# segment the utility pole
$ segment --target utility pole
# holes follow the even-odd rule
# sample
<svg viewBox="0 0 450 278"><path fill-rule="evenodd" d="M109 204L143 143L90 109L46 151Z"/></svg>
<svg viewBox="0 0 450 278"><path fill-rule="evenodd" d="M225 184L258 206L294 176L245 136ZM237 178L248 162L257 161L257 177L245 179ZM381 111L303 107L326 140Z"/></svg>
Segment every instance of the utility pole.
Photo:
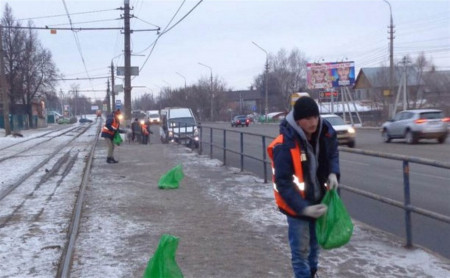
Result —
<svg viewBox="0 0 450 278"><path fill-rule="evenodd" d="M130 38L130 33L131 35L130 26L130 11L129 0L124 0L124 50L125 48L124 55L124 71L125 69L124 76L124 101L125 119L130 121L131 117L131 61ZM112 104L115 105L115 103Z"/></svg>
<svg viewBox="0 0 450 278"><path fill-rule="evenodd" d="M266 54L265 73L265 122L269 121L268 120L268 81L269 75L268 77L269 71L268 56L268 52L260 46L254 42L252 40L252 43L260 49Z"/></svg>
<svg viewBox="0 0 450 278"><path fill-rule="evenodd" d="M107 102L107 111L106 111L108 115L111 113L111 108L110 110L111 104L110 96L111 90L110 92L110 87L109 78L107 81L107 96L106 94Z"/></svg>
<svg viewBox="0 0 450 278"><path fill-rule="evenodd" d="M1 24L0 25L0 87L2 95L4 124L5 133L5 137L6 136L11 134L11 129L9 119L9 99L7 93L7 85L5 76L4 65L4 60L3 58L4 56L2 38L3 38L2 34L3 28Z"/></svg>
<svg viewBox="0 0 450 278"><path fill-rule="evenodd" d="M114 69L113 61L111 61L111 91L112 105L111 103L112 111L116 110L115 109L115 93L114 88L115 84Z"/></svg>
<svg viewBox="0 0 450 278"><path fill-rule="evenodd" d="M382 0L389 5L390 13L390 22L389 31L390 37L389 35L390 45L389 43L390 49L389 48L390 56L390 73L389 84L390 90L389 95L391 99L393 97L394 83L394 62L393 58L394 56L393 49L394 32L394 28L392 12L391 4L386 0ZM389 118L393 118L393 114L389 114ZM393 109L389 109L389 112L394 110ZM392 101L389 102L392 103Z"/></svg>

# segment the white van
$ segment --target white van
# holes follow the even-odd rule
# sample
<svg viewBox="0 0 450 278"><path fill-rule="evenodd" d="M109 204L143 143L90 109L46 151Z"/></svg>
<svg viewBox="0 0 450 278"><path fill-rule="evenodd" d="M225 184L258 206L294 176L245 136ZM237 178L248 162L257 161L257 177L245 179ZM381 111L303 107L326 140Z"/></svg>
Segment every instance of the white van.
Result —
<svg viewBox="0 0 450 278"><path fill-rule="evenodd" d="M188 145L194 147L198 147L199 138L198 134L197 123L195 117L190 108L169 107L161 110L161 118L160 135L162 143L175 142L181 144Z"/></svg>
<svg viewBox="0 0 450 278"><path fill-rule="evenodd" d="M160 124L160 115L158 110L150 110L148 111L147 112L147 116L149 120L150 123L155 123Z"/></svg>

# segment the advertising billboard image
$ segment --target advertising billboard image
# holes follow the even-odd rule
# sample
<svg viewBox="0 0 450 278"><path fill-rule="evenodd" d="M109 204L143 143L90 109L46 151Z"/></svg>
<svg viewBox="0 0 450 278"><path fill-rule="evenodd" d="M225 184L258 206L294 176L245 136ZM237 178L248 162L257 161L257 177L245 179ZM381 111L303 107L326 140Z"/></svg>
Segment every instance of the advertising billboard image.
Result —
<svg viewBox="0 0 450 278"><path fill-rule="evenodd" d="M335 62L331 63L307 63L307 79L308 89L326 89L339 87L346 86L353 86L355 82L355 73L354 62Z"/></svg>
<svg viewBox="0 0 450 278"><path fill-rule="evenodd" d="M327 89L332 87L332 83L331 72L328 68L327 63L308 63L307 66L307 79L308 89Z"/></svg>
<svg viewBox="0 0 450 278"><path fill-rule="evenodd" d="M355 71L354 62L341 62L339 63L331 63L331 67L333 82L332 80L333 87L352 86L354 85L355 81Z"/></svg>

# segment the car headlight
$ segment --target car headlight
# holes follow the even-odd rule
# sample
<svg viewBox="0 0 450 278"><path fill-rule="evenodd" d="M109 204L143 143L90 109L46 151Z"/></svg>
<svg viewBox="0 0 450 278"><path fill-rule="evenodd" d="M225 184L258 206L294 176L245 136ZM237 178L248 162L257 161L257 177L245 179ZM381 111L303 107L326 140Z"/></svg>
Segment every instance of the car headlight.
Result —
<svg viewBox="0 0 450 278"><path fill-rule="evenodd" d="M355 133L355 129L353 127L349 127L351 128L348 128L348 131L350 134L354 134Z"/></svg>

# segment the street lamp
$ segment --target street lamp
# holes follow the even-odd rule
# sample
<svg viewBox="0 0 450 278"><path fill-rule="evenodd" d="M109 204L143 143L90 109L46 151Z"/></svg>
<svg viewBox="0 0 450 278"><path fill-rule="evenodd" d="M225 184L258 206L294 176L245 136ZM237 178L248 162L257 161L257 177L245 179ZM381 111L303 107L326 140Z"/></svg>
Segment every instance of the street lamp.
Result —
<svg viewBox="0 0 450 278"><path fill-rule="evenodd" d="M212 122L213 120L213 100L214 96L213 89L213 79L212 68L210 66L203 64L199 62L198 64L208 68L210 69L210 82L211 98L211 103L210 116Z"/></svg>
<svg viewBox="0 0 450 278"><path fill-rule="evenodd" d="M268 119L268 72L269 68L268 61L268 52L264 49L254 42L253 41L251 42L266 54L265 75L265 119L266 123Z"/></svg>
<svg viewBox="0 0 450 278"><path fill-rule="evenodd" d="M390 33L390 85L389 83L390 91L390 96L393 96L393 91L394 75L394 71L393 52L393 38L394 40L393 33L393 27L394 29L393 21L391 4L386 0L383 0L384 2L388 4L390 11L390 27L389 25ZM391 113L392 109L389 109L389 118L390 118L394 115L392 114L391 116Z"/></svg>
<svg viewBox="0 0 450 278"><path fill-rule="evenodd" d="M175 73L184 79L184 87L186 91L186 79L183 75L178 72Z"/></svg>

